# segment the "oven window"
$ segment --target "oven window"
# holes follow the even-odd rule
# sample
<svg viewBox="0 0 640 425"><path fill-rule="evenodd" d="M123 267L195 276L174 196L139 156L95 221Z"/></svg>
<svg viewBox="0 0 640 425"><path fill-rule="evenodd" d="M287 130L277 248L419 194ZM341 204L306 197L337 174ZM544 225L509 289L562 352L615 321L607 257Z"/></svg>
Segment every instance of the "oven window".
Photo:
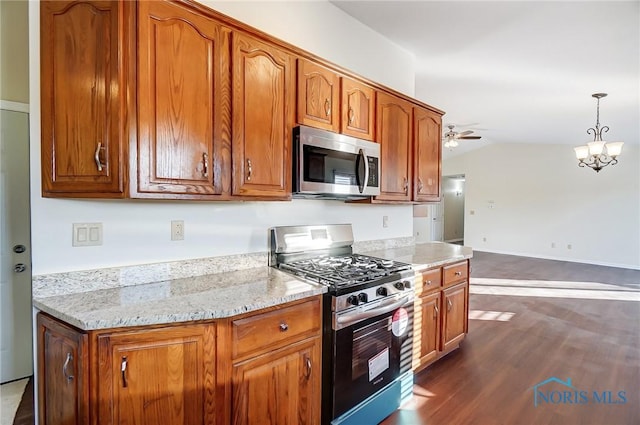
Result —
<svg viewBox="0 0 640 425"><path fill-rule="evenodd" d="M312 146L303 145L303 172L304 180L308 182L328 183L349 186L356 185L356 166L359 155Z"/></svg>
<svg viewBox="0 0 640 425"><path fill-rule="evenodd" d="M352 380L356 380L365 375L371 378L375 378L388 367L389 353L389 349L391 346L391 318L386 318L353 332ZM385 361L387 366L385 369Z"/></svg>

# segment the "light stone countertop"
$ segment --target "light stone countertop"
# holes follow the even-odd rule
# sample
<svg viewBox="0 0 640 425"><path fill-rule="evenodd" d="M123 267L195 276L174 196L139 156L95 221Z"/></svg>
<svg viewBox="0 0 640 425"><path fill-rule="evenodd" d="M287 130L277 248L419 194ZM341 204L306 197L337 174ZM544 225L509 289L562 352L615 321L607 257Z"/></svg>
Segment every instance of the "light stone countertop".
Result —
<svg viewBox="0 0 640 425"><path fill-rule="evenodd" d="M384 249L367 252L365 254L412 264L414 270L421 271L472 258L473 254L472 248L453 244L438 242L430 242L421 244L390 249Z"/></svg>
<svg viewBox="0 0 640 425"><path fill-rule="evenodd" d="M236 264L246 268L262 257L265 265L233 271L210 267L223 259L191 260L188 269L192 269L195 263L217 273L186 277L161 278L168 275L164 266L155 264L136 266L132 275L129 268L108 270L112 273L117 270L115 278L101 270L41 276L37 276L38 292L34 291L33 303L34 307L80 329L89 330L171 323L223 318L282 304L292 301L326 293L328 287L304 281L266 265L266 255L251 254ZM472 258L473 253L471 248L446 243L433 242L406 246L398 246L394 244L355 246L354 252L410 263L418 271ZM182 265L175 263L168 270L175 275ZM84 282L92 289L78 288ZM140 276L140 284L135 284L134 276ZM154 274L159 281L149 282ZM252 256L250 264L245 260ZM163 273L158 273L159 266Z"/></svg>
<svg viewBox="0 0 640 425"><path fill-rule="evenodd" d="M52 296L43 298L34 298L33 303L34 307L80 329L89 330L204 320L228 317L309 297L326 293L328 289L323 285L304 282L291 275L267 266L257 268L178 279L153 283Z"/></svg>

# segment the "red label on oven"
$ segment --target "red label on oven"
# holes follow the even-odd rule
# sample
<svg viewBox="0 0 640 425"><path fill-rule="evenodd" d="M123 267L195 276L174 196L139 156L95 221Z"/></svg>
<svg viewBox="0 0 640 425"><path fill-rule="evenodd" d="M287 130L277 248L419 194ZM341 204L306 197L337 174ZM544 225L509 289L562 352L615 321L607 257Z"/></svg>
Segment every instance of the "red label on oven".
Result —
<svg viewBox="0 0 640 425"><path fill-rule="evenodd" d="M406 331L408 326L408 315L407 310L403 308L399 308L393 315L392 320L392 332L394 336L399 336L403 335Z"/></svg>

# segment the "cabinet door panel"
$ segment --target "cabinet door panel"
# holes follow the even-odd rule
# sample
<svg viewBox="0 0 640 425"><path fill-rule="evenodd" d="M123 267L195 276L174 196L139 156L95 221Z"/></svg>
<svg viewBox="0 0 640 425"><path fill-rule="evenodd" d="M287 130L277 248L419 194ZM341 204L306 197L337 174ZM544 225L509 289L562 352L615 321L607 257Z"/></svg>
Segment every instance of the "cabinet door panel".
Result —
<svg viewBox="0 0 640 425"><path fill-rule="evenodd" d="M440 201L440 194L441 154L441 117L437 114L421 108L414 108L414 201Z"/></svg>
<svg viewBox="0 0 640 425"><path fill-rule="evenodd" d="M463 283L444 290L443 293L442 308L444 313L443 318L443 350L446 350L452 346L457 344L463 337L466 332L467 314L467 297L468 287L467 283Z"/></svg>
<svg viewBox="0 0 640 425"><path fill-rule="evenodd" d="M318 338L313 338L286 348L233 365L232 413L234 425L310 425L319 423L320 387L320 342Z"/></svg>
<svg viewBox="0 0 640 425"><path fill-rule="evenodd" d="M38 375L39 413L41 425L83 425L89 422L88 391L86 380L88 376L87 345L87 335L64 325L39 313L38 318L38 336L39 342Z"/></svg>
<svg viewBox="0 0 640 425"><path fill-rule="evenodd" d="M412 107L410 103L385 93L377 93L377 113L376 122L377 139L381 149L381 158L380 163L381 175L380 179L381 193L376 199L383 200L410 201L412 194L412 168L410 160L411 156L411 135Z"/></svg>
<svg viewBox="0 0 640 425"><path fill-rule="evenodd" d="M367 140L374 140L375 132L374 120L375 106L375 89L355 81L348 78L342 78L342 86L341 90L342 100L342 108L341 133Z"/></svg>
<svg viewBox="0 0 640 425"><path fill-rule="evenodd" d="M139 129L138 160L138 192L185 194L219 194L229 187L229 182L222 172L220 164L230 160L228 133L225 129L229 127L228 80L228 32L214 22L188 11L180 5L161 2L139 2L138 47L138 69L139 73L138 90Z"/></svg>
<svg viewBox="0 0 640 425"><path fill-rule="evenodd" d="M291 131L295 118L294 113L295 105L294 60L289 54L271 45L239 33L235 33L233 40L233 194L238 195L273 197L286 199L290 197L291 189Z"/></svg>
<svg viewBox="0 0 640 425"><path fill-rule="evenodd" d="M118 73L127 53L124 42L125 34L125 23L124 4L119 2L46 2L41 2L41 53L42 164L43 194L48 197L62 192L92 194L107 196L122 195L124 188L122 139L125 120L125 109L121 103L121 94L125 89L124 73Z"/></svg>
<svg viewBox="0 0 640 425"><path fill-rule="evenodd" d="M190 326L102 335L98 337L99 374L98 379L100 403L99 424L142 424L161 423L165 425L202 425L215 423L214 392L214 383L211 377L215 376L215 333L213 325L190 325Z"/></svg>
<svg viewBox="0 0 640 425"><path fill-rule="evenodd" d="M414 360L414 369L418 368L429 363L437 357L440 350L440 321L441 301L440 291L429 295L416 298L416 315L415 319L417 327L414 331L414 342L416 349L417 356Z"/></svg>
<svg viewBox="0 0 640 425"><path fill-rule="evenodd" d="M339 101L340 79L337 74L327 69L308 61L300 59L298 62L298 123L337 132L339 131Z"/></svg>

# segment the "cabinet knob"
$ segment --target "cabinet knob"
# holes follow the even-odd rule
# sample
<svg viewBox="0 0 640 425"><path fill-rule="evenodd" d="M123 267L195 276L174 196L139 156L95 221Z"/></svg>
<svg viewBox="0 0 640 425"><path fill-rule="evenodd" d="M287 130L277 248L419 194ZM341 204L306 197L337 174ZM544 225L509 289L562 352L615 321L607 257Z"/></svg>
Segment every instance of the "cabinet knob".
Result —
<svg viewBox="0 0 640 425"><path fill-rule="evenodd" d="M461 276L462 274L462 272L458 271L456 271L455 274L457 276Z"/></svg>
<svg viewBox="0 0 640 425"><path fill-rule="evenodd" d="M279 325L279 328L281 332L286 332L288 329L288 325L284 322Z"/></svg>

